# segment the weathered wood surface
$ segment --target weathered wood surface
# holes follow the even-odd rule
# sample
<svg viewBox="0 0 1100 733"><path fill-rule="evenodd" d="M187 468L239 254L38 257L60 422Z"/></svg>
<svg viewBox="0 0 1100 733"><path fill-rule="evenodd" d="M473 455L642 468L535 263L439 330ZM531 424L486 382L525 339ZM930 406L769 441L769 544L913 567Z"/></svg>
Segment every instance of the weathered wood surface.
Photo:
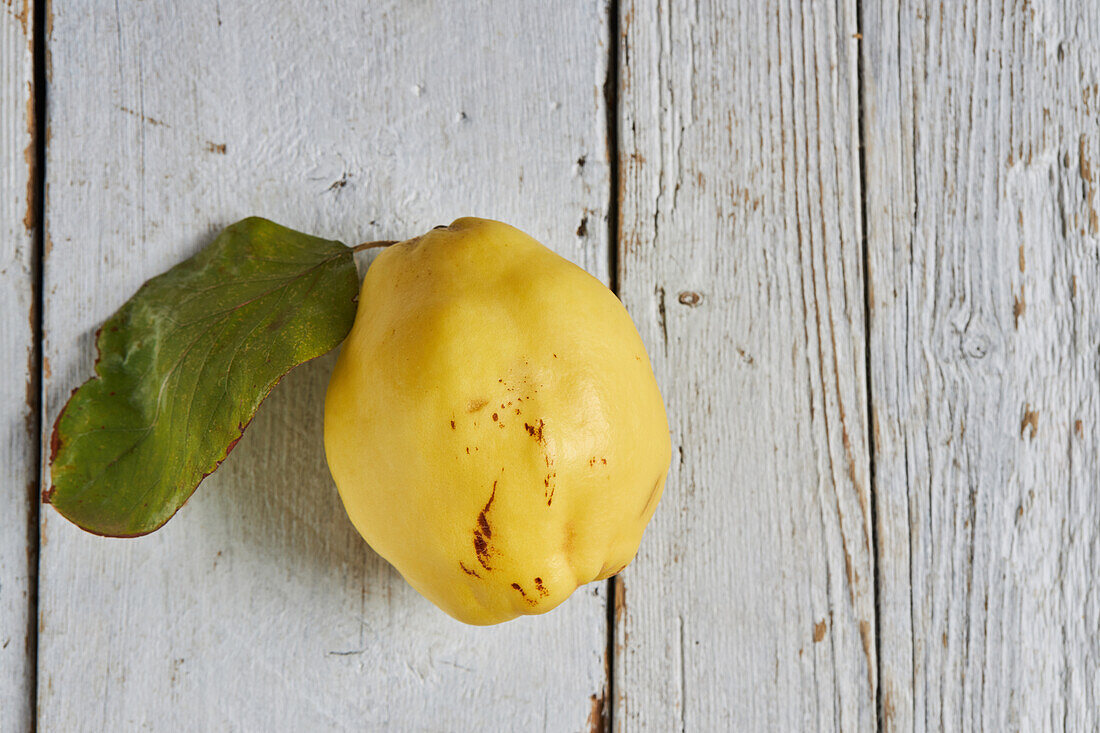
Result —
<svg viewBox="0 0 1100 733"><path fill-rule="evenodd" d="M93 331L142 281L196 251L222 226L251 213L344 242L411 236L466 213L502 219L525 229L600 276L607 273L608 168L604 102L607 20L598 3L464 4L317 2L251 4L121 0L114 5L53 2L49 123L45 329L47 418L51 423L70 390L90 375ZM165 528L142 540L104 540L83 533L45 509L41 541L39 721L42 730L580 730L605 686L606 617L604 585L589 586L550 616L489 628L464 627L417 595L359 539L346 518L326 469L321 441L322 401L332 357L298 368L274 392L231 457Z"/></svg>
<svg viewBox="0 0 1100 733"><path fill-rule="evenodd" d="M883 720L885 730L1097 730L1100 726L1100 378L1100 281L1097 177L1100 165L1100 4L1089 1L1022 0L1015 2L888 2L863 4L866 201L871 295L870 339L880 591L880 643Z"/></svg>
<svg viewBox="0 0 1100 733"><path fill-rule="evenodd" d="M624 730L867 730L875 725L876 681L872 548L864 341L858 139L856 12L853 2L703 4L633 0L622 3L619 150L622 164L620 273L623 297L647 343L669 410L674 449L669 484L637 559L619 581L614 717Z"/></svg>
<svg viewBox="0 0 1100 733"><path fill-rule="evenodd" d="M466 213L501 218L528 230L601 277L608 278L609 146L604 92L609 60L616 60L619 283L663 385L676 449L666 495L637 558L616 584L612 711L617 730L1091 730L1100 728L1100 192L1100 6L1087 0L692 3L685 0L622 0L615 7L619 36L609 49L608 7L582 2L451 8L418 3L287 3L264 7L126 0L106 5L52 3L43 372L47 429L70 390L90 375L93 329L143 281L205 245L222 226L251 213L346 242L407 236ZM597 724L607 682L605 586L592 585L551 615L490 629L465 628L436 611L361 543L345 518L323 460L320 410L332 356L296 370L271 397L231 457L166 528L138 542L85 536L47 508L42 519L37 714L33 709L31 494L37 461L34 422L31 0L9 0L0 5L0 297L5 422L0 469L0 730L160 730L578 730Z"/></svg>
<svg viewBox="0 0 1100 733"><path fill-rule="evenodd" d="M16 733L29 730L32 718L33 658L30 635L35 554L30 510L37 467L34 414L37 367L35 363L34 290L34 128L31 0L13 0L0 5L0 240L3 244L0 271L0 405L0 629L0 731Z"/></svg>

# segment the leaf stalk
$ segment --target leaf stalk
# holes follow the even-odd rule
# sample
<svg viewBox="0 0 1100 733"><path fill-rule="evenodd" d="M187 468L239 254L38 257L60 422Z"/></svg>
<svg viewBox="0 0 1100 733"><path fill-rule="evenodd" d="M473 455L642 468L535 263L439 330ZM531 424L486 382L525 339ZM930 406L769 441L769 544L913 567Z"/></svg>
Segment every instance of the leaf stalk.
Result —
<svg viewBox="0 0 1100 733"><path fill-rule="evenodd" d="M374 241L362 243L351 248L353 252L358 252L369 249L387 247L398 243L398 240L381 240L377 241Z"/></svg>

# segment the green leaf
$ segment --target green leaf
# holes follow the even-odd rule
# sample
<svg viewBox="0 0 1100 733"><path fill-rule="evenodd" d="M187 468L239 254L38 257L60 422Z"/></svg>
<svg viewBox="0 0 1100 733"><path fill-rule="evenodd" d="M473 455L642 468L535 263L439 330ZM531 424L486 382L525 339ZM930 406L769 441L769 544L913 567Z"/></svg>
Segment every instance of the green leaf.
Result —
<svg viewBox="0 0 1100 733"><path fill-rule="evenodd" d="M351 249L342 244L302 234L260 218L247 218L227 228L203 251L143 285L97 332L96 376L75 391L57 419L51 440L51 486L43 498L83 530L107 536L128 537L144 535L162 526L185 503L200 482L227 457L264 398L290 368L335 348L349 332L354 318L358 279Z"/></svg>

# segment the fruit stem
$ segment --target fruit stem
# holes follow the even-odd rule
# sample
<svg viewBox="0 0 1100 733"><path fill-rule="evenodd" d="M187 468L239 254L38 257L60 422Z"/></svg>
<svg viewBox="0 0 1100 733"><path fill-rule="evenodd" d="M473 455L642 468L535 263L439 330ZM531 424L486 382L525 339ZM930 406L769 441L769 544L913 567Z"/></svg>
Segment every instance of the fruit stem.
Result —
<svg viewBox="0 0 1100 733"><path fill-rule="evenodd" d="M386 247L398 243L398 240L381 240L362 243L351 248L353 252L359 252L368 249Z"/></svg>

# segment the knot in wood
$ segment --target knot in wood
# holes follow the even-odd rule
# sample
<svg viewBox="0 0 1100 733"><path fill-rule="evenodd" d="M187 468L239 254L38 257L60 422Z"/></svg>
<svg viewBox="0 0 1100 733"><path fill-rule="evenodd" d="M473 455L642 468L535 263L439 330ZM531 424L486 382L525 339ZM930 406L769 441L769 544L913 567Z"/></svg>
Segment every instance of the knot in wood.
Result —
<svg viewBox="0 0 1100 733"><path fill-rule="evenodd" d="M693 291L684 291L679 294L678 299L680 304L690 307L695 307L701 304L702 300L701 294Z"/></svg>

